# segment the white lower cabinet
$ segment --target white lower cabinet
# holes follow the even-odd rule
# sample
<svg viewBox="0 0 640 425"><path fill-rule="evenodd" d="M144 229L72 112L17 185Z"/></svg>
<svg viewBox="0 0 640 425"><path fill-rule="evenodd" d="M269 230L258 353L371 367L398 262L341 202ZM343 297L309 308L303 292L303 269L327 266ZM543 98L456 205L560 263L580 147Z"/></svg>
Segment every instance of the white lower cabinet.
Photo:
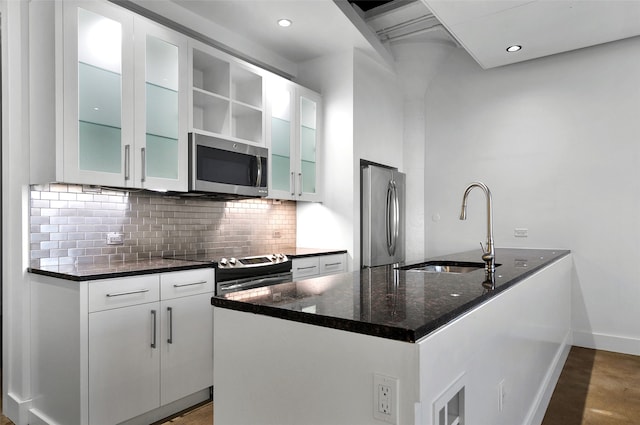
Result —
<svg viewBox="0 0 640 425"><path fill-rule="evenodd" d="M161 323L160 340L161 344L160 369L160 404L164 405L172 402L184 396L213 385L213 346L211 337L213 330L213 316L211 302L212 293L206 293L161 302Z"/></svg>
<svg viewBox="0 0 640 425"><path fill-rule="evenodd" d="M322 255L299 258L294 258L292 261L292 272L294 280L338 273L346 271L346 267L347 261L346 254L341 254Z"/></svg>
<svg viewBox="0 0 640 425"><path fill-rule="evenodd" d="M36 395L31 411L34 423L76 425L115 425L135 418L134 423L151 423L199 402L213 384L213 314L210 299L214 292L214 270L208 268L112 279L79 282L34 275L33 334L37 361L33 365L33 385Z"/></svg>
<svg viewBox="0 0 640 425"><path fill-rule="evenodd" d="M158 348L157 323L157 315L159 311L159 302L151 303L97 312L89 314L89 424L115 424L137 416L160 406L160 352Z"/></svg>

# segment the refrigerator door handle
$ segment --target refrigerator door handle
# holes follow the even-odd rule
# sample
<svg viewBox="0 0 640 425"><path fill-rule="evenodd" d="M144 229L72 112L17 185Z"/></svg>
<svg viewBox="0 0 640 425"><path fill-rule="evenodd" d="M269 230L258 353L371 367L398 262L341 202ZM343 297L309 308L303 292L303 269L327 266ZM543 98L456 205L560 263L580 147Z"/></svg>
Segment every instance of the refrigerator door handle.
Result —
<svg viewBox="0 0 640 425"><path fill-rule="evenodd" d="M399 236L399 217L400 213L399 200L396 183L393 179L392 182L394 206L393 223L394 227L393 244L393 256L395 253Z"/></svg>
<svg viewBox="0 0 640 425"><path fill-rule="evenodd" d="M390 180L387 187L386 208L386 233L387 251L392 257L395 253L395 244L397 236L397 227L395 224L397 197L395 193L393 180Z"/></svg>

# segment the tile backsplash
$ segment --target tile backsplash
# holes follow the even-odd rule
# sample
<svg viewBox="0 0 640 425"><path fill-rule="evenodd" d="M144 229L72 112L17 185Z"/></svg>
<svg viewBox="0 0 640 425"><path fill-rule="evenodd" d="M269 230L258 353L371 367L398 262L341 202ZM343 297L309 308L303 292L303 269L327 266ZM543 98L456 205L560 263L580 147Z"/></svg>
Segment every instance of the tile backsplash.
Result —
<svg viewBox="0 0 640 425"><path fill-rule="evenodd" d="M176 197L145 191L128 191L63 184L31 185L30 198L30 266L37 267L77 264L106 264L110 262L126 261L192 253L204 253L216 258L223 256L243 256L277 252L296 245L296 202L255 199L223 202L199 197ZM124 233L124 245L106 245L108 232Z"/></svg>

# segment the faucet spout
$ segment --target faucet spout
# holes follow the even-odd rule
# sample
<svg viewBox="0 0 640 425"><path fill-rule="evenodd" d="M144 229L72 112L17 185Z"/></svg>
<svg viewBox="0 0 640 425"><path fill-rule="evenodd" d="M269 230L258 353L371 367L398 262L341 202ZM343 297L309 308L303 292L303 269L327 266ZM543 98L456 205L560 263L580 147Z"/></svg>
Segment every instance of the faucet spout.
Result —
<svg viewBox="0 0 640 425"><path fill-rule="evenodd" d="M465 190L463 197L460 216L460 220L466 220L467 204L467 199L470 192L476 187L482 189L485 194L487 209L487 237L486 248L482 247L483 253L482 258L486 263L486 269L487 273L492 275L495 271L495 250L493 238L493 224L492 201L491 193L488 187L483 182L474 182L469 184Z"/></svg>

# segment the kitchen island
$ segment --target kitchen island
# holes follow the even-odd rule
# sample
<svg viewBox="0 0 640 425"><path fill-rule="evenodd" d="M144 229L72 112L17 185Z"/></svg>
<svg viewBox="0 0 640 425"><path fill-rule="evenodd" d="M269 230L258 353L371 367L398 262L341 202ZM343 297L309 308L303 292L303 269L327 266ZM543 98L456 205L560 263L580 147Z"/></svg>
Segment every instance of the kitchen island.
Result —
<svg viewBox="0 0 640 425"><path fill-rule="evenodd" d="M211 298L214 309L214 377L215 423L334 424L391 423L440 424L440 415L465 418L466 423L492 424L539 423L570 345L571 257L569 251L552 250L498 249L494 290L482 285L486 278L482 269L463 274L433 273L400 270L386 266L284 284ZM437 258L461 261L478 261L478 251ZM391 388L391 395L380 407L379 383Z"/></svg>

